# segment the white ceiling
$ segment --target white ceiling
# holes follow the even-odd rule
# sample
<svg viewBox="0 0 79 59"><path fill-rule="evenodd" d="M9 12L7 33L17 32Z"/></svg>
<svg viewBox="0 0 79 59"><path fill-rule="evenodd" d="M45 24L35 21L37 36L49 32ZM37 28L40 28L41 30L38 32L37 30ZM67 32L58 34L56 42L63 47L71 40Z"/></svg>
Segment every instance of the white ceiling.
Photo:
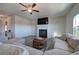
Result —
<svg viewBox="0 0 79 59"><path fill-rule="evenodd" d="M37 3L37 5L38 6L34 7L40 11L39 13L33 12L33 14L31 15L27 12L21 12L22 8L23 9L25 8L23 7L17 3L0 3L0 10L7 12L9 14L18 15L22 16L26 18L35 19L42 17L48 17L46 16L54 17L59 16L63 16L68 13L68 12L72 7L74 4L68 3ZM26 5L27 5L27 4L26 3Z"/></svg>

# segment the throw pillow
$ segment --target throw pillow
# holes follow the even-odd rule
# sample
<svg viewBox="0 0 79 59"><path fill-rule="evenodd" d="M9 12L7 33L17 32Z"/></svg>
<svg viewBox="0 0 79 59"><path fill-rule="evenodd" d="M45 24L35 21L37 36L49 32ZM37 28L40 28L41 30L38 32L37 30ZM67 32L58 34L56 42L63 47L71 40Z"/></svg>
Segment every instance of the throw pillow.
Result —
<svg viewBox="0 0 79 59"><path fill-rule="evenodd" d="M79 39L71 37L68 38L67 36L67 42L70 46L70 47L74 49L78 46L76 45L79 45Z"/></svg>
<svg viewBox="0 0 79 59"><path fill-rule="evenodd" d="M67 37L66 39L66 34L62 34L62 35L59 39L66 41Z"/></svg>

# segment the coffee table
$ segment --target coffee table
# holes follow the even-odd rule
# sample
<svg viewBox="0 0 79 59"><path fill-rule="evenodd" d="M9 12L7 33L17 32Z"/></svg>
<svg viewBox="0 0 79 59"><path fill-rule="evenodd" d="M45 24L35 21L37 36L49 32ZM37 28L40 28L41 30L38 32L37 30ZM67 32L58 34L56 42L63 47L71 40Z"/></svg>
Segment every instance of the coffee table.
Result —
<svg viewBox="0 0 79 59"><path fill-rule="evenodd" d="M39 49L41 49L45 47L47 39L46 41L46 38L34 38L33 43L33 47Z"/></svg>

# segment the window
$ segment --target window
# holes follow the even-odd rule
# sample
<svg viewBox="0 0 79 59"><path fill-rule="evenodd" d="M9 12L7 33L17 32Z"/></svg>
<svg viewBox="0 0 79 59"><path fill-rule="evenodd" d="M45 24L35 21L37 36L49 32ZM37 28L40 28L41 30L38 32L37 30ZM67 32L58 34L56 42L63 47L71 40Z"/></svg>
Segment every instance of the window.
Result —
<svg viewBox="0 0 79 59"><path fill-rule="evenodd" d="M78 14L74 17L73 22L73 35L75 36L79 36L79 14Z"/></svg>

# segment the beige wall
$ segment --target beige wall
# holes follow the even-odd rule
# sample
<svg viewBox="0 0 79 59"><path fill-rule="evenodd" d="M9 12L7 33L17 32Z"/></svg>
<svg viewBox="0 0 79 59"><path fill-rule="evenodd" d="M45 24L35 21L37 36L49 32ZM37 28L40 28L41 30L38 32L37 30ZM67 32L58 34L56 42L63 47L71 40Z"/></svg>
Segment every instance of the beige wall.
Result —
<svg viewBox="0 0 79 59"><path fill-rule="evenodd" d="M64 33L65 33L65 25L66 27L65 23L66 25L66 20L65 16L60 16L62 17L51 17L47 18L49 19L49 24L47 25L37 25L37 36L39 36L38 33L39 35L38 31L39 33L39 29L47 29L48 31L48 36L47 34L48 38L50 38L54 36L54 34L61 35Z"/></svg>
<svg viewBox="0 0 79 59"><path fill-rule="evenodd" d="M19 16L15 16L15 37L23 37L31 35L35 35L36 34L35 29L36 31L36 24L35 20L27 19L24 18Z"/></svg>
<svg viewBox="0 0 79 59"><path fill-rule="evenodd" d="M73 31L73 20L74 16L78 14L79 12L79 4L76 4L68 14L67 13L66 20L66 33L71 33L72 35Z"/></svg>

